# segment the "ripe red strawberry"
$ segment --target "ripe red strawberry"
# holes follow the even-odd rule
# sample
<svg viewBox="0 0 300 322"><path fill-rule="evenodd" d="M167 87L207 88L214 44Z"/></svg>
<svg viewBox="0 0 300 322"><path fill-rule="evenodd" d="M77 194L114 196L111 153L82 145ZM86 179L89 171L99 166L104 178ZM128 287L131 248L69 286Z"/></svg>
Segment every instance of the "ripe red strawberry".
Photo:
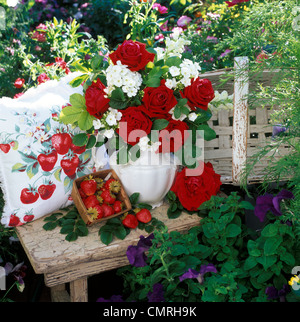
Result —
<svg viewBox="0 0 300 322"><path fill-rule="evenodd" d="M124 226L128 227L129 228L135 229L138 225L138 221L136 217L132 214L128 214L122 222Z"/></svg>
<svg viewBox="0 0 300 322"><path fill-rule="evenodd" d="M34 215L25 215L23 218L23 219L25 222L29 222L33 220L34 219Z"/></svg>
<svg viewBox="0 0 300 322"><path fill-rule="evenodd" d="M38 155L37 160L39 163L42 169L42 170L47 171L47 172L52 170L54 167L58 158L56 150L53 150L51 153L47 154L48 153L43 153Z"/></svg>
<svg viewBox="0 0 300 322"><path fill-rule="evenodd" d="M87 196L82 189L83 188L79 188L78 190L80 195L82 199L86 198Z"/></svg>
<svg viewBox="0 0 300 322"><path fill-rule="evenodd" d="M93 176L89 176L89 177L85 179L81 182L80 187L87 196L91 196L91 195L95 194L95 193L97 189L97 182L91 177Z"/></svg>
<svg viewBox="0 0 300 322"><path fill-rule="evenodd" d="M122 202L120 200L116 200L113 204L113 208L115 213L118 213L122 211Z"/></svg>
<svg viewBox="0 0 300 322"><path fill-rule="evenodd" d="M81 154L86 151L86 147L85 145L83 146L77 146L72 143L71 142L71 146L70 147L73 152L77 154Z"/></svg>
<svg viewBox="0 0 300 322"><path fill-rule="evenodd" d="M46 200L50 198L53 194L56 188L56 185L54 183L50 182L48 183L50 184L44 184L40 186L39 185L38 191L40 195L41 199Z"/></svg>
<svg viewBox="0 0 300 322"><path fill-rule="evenodd" d="M136 212L136 216L137 220L143 223L147 223L151 221L152 217L152 216L149 210L144 208L145 209L141 209L137 214Z"/></svg>
<svg viewBox="0 0 300 322"><path fill-rule="evenodd" d="M116 200L116 196L112 194L111 193L109 190L104 190L101 194L101 196L104 202L109 204L113 204Z"/></svg>
<svg viewBox="0 0 300 322"><path fill-rule="evenodd" d="M90 196L89 196L85 199L83 201L87 209L89 208L93 208L94 206L99 205L99 201L98 201L96 196L94 195Z"/></svg>
<svg viewBox="0 0 300 322"><path fill-rule="evenodd" d="M72 140L71 136L67 133L55 133L51 138L52 145L53 147L57 152L59 154L65 155L69 150L71 146L72 142Z"/></svg>
<svg viewBox="0 0 300 322"><path fill-rule="evenodd" d="M21 224L20 221L19 216L18 218L15 214L11 214L10 216L10 220L8 226L15 227L15 226L19 226Z"/></svg>
<svg viewBox="0 0 300 322"><path fill-rule="evenodd" d="M79 160L80 161L77 155L76 154L72 156L70 156L61 160L60 164L64 172L67 176L71 176L74 175L79 164Z"/></svg>
<svg viewBox="0 0 300 322"><path fill-rule="evenodd" d="M33 188L25 188L21 191L20 198L21 202L25 204L30 204L36 202L39 197L39 195L35 189Z"/></svg>
<svg viewBox="0 0 300 322"><path fill-rule="evenodd" d="M9 144L0 144L0 148L4 153L8 153L11 147Z"/></svg>
<svg viewBox="0 0 300 322"><path fill-rule="evenodd" d="M101 205L102 208L104 213L103 212L103 217L108 217L114 214L114 210L113 209L110 205L104 203L104 204Z"/></svg>
<svg viewBox="0 0 300 322"><path fill-rule="evenodd" d="M114 193L118 193L120 191L121 187L121 185L119 181L113 178L110 179L105 182L104 189L105 187L105 189L110 191Z"/></svg>
<svg viewBox="0 0 300 322"><path fill-rule="evenodd" d="M102 206L100 204L95 206L94 207L92 207L96 209L98 214L97 219L101 219L104 215L104 211Z"/></svg>

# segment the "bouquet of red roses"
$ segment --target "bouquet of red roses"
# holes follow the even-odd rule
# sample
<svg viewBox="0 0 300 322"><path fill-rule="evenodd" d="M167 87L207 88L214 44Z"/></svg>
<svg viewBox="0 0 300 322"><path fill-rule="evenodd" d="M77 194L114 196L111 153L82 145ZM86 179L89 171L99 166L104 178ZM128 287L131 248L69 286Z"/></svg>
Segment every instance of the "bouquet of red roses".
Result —
<svg viewBox="0 0 300 322"><path fill-rule="evenodd" d="M202 79L200 73L201 68L198 63L193 61L191 54L184 51L189 42L182 37L166 38L165 47L153 48L147 48L146 44L136 41L126 40L106 57L99 55L84 63L75 62L75 67L83 73L72 81L73 85L78 86L84 82L84 94L73 94L70 98L70 105L63 109L59 119L66 124L73 124L85 131L86 135L81 134L74 138L74 144L81 146L88 143L88 147L105 143L109 138L116 137L125 143L130 154L130 149L137 144L139 149L151 149L159 153L168 153L173 152L181 154L184 143L190 138L190 142L186 148L191 150L186 154L195 156L201 154L194 146L195 141L190 135L201 129L205 140L215 138L215 132L208 126L207 122L212 116L207 104L214 98L214 92L211 82L207 79ZM155 135L150 134L155 131Z"/></svg>

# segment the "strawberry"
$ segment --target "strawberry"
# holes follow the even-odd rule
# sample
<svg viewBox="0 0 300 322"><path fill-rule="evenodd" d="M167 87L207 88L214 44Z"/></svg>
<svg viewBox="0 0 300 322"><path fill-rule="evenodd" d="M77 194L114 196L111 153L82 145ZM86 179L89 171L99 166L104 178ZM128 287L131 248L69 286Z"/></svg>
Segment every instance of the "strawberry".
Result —
<svg viewBox="0 0 300 322"><path fill-rule="evenodd" d="M120 200L116 200L113 204L113 208L115 213L118 213L122 211L122 202Z"/></svg>
<svg viewBox="0 0 300 322"><path fill-rule="evenodd" d="M116 200L116 196L112 194L111 193L109 190L105 190L101 193L101 197L105 203L109 204L113 204Z"/></svg>
<svg viewBox="0 0 300 322"><path fill-rule="evenodd" d="M90 176L86 178L81 182L80 187L87 196L91 196L91 195L95 194L95 193L97 189L97 182L93 179L91 175Z"/></svg>
<svg viewBox="0 0 300 322"><path fill-rule="evenodd" d="M123 218L122 224L126 227L134 229L138 226L138 221L136 217L132 214L128 214L125 218L124 220Z"/></svg>
<svg viewBox="0 0 300 322"><path fill-rule="evenodd" d="M67 133L55 133L51 138L52 145L55 150L56 150L58 154L64 155L68 152L70 148L72 143L72 139L70 135Z"/></svg>
<svg viewBox="0 0 300 322"><path fill-rule="evenodd" d="M78 190L80 195L82 199L86 198L87 196L83 190L81 189L83 188L79 188Z"/></svg>
<svg viewBox="0 0 300 322"><path fill-rule="evenodd" d="M22 203L26 204L30 204L36 202L39 197L39 193L37 193L36 189L30 187L28 190L28 188L24 188L21 192L20 199Z"/></svg>
<svg viewBox="0 0 300 322"><path fill-rule="evenodd" d="M56 185L50 181L48 184L44 184L40 186L39 185L38 191L40 195L41 199L46 200L50 198L53 194L56 188Z"/></svg>
<svg viewBox="0 0 300 322"><path fill-rule="evenodd" d="M0 148L4 153L8 153L11 147L9 144L0 144Z"/></svg>
<svg viewBox="0 0 300 322"><path fill-rule="evenodd" d="M118 193L120 191L121 187L121 185L119 181L113 178L110 179L105 182L104 188L112 192L113 193Z"/></svg>
<svg viewBox="0 0 300 322"><path fill-rule="evenodd" d="M20 221L19 216L18 218L15 214L11 214L10 216L10 220L8 226L12 227L19 226L21 224Z"/></svg>
<svg viewBox="0 0 300 322"><path fill-rule="evenodd" d="M95 205L97 206L92 207L97 210L98 216L97 214L97 219L101 219L104 215L104 211L102 206L100 205Z"/></svg>
<svg viewBox="0 0 300 322"><path fill-rule="evenodd" d="M95 195L91 195L93 196L89 196L85 199L83 201L87 209L89 208L93 208L94 206L99 205L99 201L97 199Z"/></svg>
<svg viewBox="0 0 300 322"><path fill-rule="evenodd" d="M103 217L108 217L114 214L114 211L112 207L104 203L104 204L101 205L102 208L104 213L103 212Z"/></svg>
<svg viewBox="0 0 300 322"><path fill-rule="evenodd" d="M50 153L42 153L38 155L37 160L43 170L48 172L52 170L54 167L58 158L56 150L54 150Z"/></svg>
<svg viewBox="0 0 300 322"><path fill-rule="evenodd" d="M71 176L74 175L79 164L79 160L80 161L77 155L75 154L76 155L71 155L67 157L62 159L60 163L61 166L64 172L67 176Z"/></svg>
<svg viewBox="0 0 300 322"><path fill-rule="evenodd" d="M147 223L151 221L152 217L152 216L149 210L144 208L145 209L141 209L138 213L137 211L136 216L137 220L143 223Z"/></svg>

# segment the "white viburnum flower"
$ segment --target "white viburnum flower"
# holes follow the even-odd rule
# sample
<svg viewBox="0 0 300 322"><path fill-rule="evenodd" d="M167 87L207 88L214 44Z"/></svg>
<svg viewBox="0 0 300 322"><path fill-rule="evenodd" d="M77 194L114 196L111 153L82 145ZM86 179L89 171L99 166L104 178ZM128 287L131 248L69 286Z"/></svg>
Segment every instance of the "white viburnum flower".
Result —
<svg viewBox="0 0 300 322"><path fill-rule="evenodd" d="M110 130L105 130L103 134L105 137L109 138L109 139L113 137L114 133L114 130L112 129L108 129Z"/></svg>
<svg viewBox="0 0 300 322"><path fill-rule="evenodd" d="M193 112L188 115L188 119L193 122L194 121L197 119L197 114L194 112Z"/></svg>
<svg viewBox="0 0 300 322"><path fill-rule="evenodd" d="M147 136L143 136L145 137L140 138L138 145L139 145L141 151L147 151L149 146L148 144L150 140Z"/></svg>
<svg viewBox="0 0 300 322"><path fill-rule="evenodd" d="M96 128L96 130L101 128L102 126L103 128L103 125L99 119L95 120L93 120L93 125L95 130Z"/></svg>
<svg viewBox="0 0 300 322"><path fill-rule="evenodd" d="M180 75L180 70L179 68L175 66L171 66L169 69L170 74L174 77Z"/></svg>
<svg viewBox="0 0 300 322"><path fill-rule="evenodd" d="M222 91L221 95L220 93L220 98L218 99L222 100L226 100L228 98L228 94L227 91L223 90L225 91Z"/></svg>
<svg viewBox="0 0 300 322"><path fill-rule="evenodd" d="M113 113L109 113L106 118L105 120L109 126L112 126L117 125L117 121L114 114Z"/></svg>
<svg viewBox="0 0 300 322"><path fill-rule="evenodd" d="M177 84L177 83L175 78L171 79L167 79L165 85L167 87L170 89L175 88Z"/></svg>

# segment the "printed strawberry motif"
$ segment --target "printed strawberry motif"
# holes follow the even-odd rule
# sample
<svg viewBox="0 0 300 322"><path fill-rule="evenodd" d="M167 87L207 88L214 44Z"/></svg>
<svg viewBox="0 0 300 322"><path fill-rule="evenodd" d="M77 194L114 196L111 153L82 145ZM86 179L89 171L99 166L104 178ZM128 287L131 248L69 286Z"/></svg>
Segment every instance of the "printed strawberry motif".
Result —
<svg viewBox="0 0 300 322"><path fill-rule="evenodd" d="M141 209L140 211L136 213L136 216L137 220L143 223L147 223L151 221L152 217L152 216L149 210L147 209Z"/></svg>
<svg viewBox="0 0 300 322"><path fill-rule="evenodd" d="M39 197L39 195L35 188L29 187L30 188L25 188L21 191L20 198L21 202L25 204L30 204L36 202Z"/></svg>
<svg viewBox="0 0 300 322"><path fill-rule="evenodd" d="M71 146L70 147L73 152L77 154L81 154L86 151L86 147L85 145L83 146L77 146L72 143L71 142Z"/></svg>
<svg viewBox="0 0 300 322"><path fill-rule="evenodd" d="M115 213L118 213L122 211L122 202L120 200L116 200L113 204L113 208Z"/></svg>
<svg viewBox="0 0 300 322"><path fill-rule="evenodd" d="M95 193L97 189L97 183L93 178L91 175L90 176L86 178L81 182L80 187L87 196L91 196L91 195L95 194Z"/></svg>
<svg viewBox="0 0 300 322"><path fill-rule="evenodd" d="M56 150L58 154L64 155L67 154L70 148L72 143L72 139L70 135L67 133L55 133L51 138L52 145L55 150Z"/></svg>
<svg viewBox="0 0 300 322"><path fill-rule="evenodd" d="M42 153L38 155L37 160L39 163L42 169L43 170L48 172L51 171L54 167L58 158L58 156L56 150L54 150L50 153Z"/></svg>
<svg viewBox="0 0 300 322"><path fill-rule="evenodd" d="M104 217L108 217L114 214L114 211L112 207L111 206L104 203L104 204L101 205L102 208L104 213L103 216Z"/></svg>
<svg viewBox="0 0 300 322"><path fill-rule="evenodd" d="M9 226L13 227L18 226L22 224L20 221L19 216L18 218L15 214L11 214L10 216L10 220L8 226Z"/></svg>
<svg viewBox="0 0 300 322"><path fill-rule="evenodd" d="M61 160L60 164L64 172L67 176L71 176L74 175L79 164L79 160L78 156L73 154L73 155L66 156Z"/></svg>
<svg viewBox="0 0 300 322"><path fill-rule="evenodd" d="M116 201L116 196L112 194L111 193L109 190L105 190L101 193L101 197L105 203L112 204Z"/></svg>
<svg viewBox="0 0 300 322"><path fill-rule="evenodd" d="M26 214L23 218L23 221L28 222L32 221L34 219L34 215L30 214Z"/></svg>
<svg viewBox="0 0 300 322"><path fill-rule="evenodd" d="M138 226L138 221L136 217L132 214L128 214L125 218L124 220L123 218L122 224L126 227L134 229Z"/></svg>
<svg viewBox="0 0 300 322"><path fill-rule="evenodd" d="M49 183L41 185L38 189L38 193L40 194L41 199L46 200L50 198L53 194L56 188L56 185L50 181Z"/></svg>
<svg viewBox="0 0 300 322"><path fill-rule="evenodd" d="M8 153L11 147L9 144L0 144L0 148L4 153Z"/></svg>

